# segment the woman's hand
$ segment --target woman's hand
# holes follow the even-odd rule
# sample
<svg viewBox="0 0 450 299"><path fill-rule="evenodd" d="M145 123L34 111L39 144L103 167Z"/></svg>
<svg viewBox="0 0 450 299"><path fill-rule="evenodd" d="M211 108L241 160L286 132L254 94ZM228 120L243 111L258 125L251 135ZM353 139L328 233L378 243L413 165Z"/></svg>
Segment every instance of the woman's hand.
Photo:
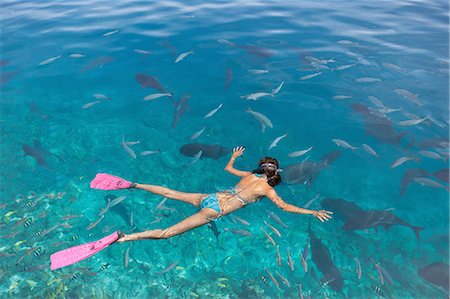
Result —
<svg viewBox="0 0 450 299"><path fill-rule="evenodd" d="M326 221L332 218L331 217L330 215L333 214L331 211L321 210L317 211L313 211L312 214L312 215L317 218L322 222Z"/></svg>
<svg viewBox="0 0 450 299"><path fill-rule="evenodd" d="M240 146L236 146L238 147L233 148L232 158L236 158L243 155L244 151L245 151L245 147Z"/></svg>

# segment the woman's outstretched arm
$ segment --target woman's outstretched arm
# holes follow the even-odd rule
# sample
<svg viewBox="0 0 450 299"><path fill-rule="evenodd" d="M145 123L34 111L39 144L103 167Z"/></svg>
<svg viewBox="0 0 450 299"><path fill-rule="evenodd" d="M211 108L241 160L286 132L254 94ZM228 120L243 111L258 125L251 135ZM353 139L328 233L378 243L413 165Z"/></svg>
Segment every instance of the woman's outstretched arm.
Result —
<svg viewBox="0 0 450 299"><path fill-rule="evenodd" d="M233 152L229 161L225 167L225 170L229 172L234 175L241 177L247 176L247 175L251 174L251 172L245 171L241 171L234 168L233 165L236 158L242 155L245 149L245 147L241 147L239 146L235 148L234 147Z"/></svg>
<svg viewBox="0 0 450 299"><path fill-rule="evenodd" d="M266 197L267 197L278 206L278 207L287 212L302 214L307 214L312 215L317 218L321 221L323 222L328 220L331 218L330 214L334 214L333 213L329 211L323 210L316 211L302 208L287 203L281 199L273 188L270 188L266 193Z"/></svg>

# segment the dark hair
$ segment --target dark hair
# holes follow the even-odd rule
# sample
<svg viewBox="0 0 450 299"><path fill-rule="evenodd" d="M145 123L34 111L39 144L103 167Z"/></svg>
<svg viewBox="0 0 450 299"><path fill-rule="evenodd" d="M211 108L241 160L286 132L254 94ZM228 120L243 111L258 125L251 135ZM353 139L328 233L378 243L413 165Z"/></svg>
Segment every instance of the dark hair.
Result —
<svg viewBox="0 0 450 299"><path fill-rule="evenodd" d="M266 174L268 178L268 184L272 187L274 187L280 183L281 183L281 176L277 172L279 165L278 161L274 158L268 157L263 157L258 163L258 168L252 171L252 173L262 174ZM276 167L270 167L270 164L274 165Z"/></svg>

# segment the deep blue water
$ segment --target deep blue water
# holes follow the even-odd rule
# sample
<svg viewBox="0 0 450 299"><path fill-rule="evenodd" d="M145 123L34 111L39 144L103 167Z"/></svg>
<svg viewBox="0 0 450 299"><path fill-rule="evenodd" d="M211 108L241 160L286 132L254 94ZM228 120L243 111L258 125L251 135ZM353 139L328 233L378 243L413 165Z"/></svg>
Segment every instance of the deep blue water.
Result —
<svg viewBox="0 0 450 299"><path fill-rule="evenodd" d="M210 3L199 1L1 1L1 120L0 271L0 297L188 298L300 298L299 283L305 298L446 298L445 291L418 275L420 269L434 262L448 263L449 50L448 1L408 1L218 1ZM339 158L316 174L315 180L293 184L282 183L275 189L286 202L299 206L317 197L309 208L319 210L323 199L344 199L366 210L386 210L412 225L424 228L418 240L411 228L398 225L388 229L345 230L338 215L324 224L310 216L285 213L266 199L232 214L250 223L246 226L229 215L216 222L220 233L218 242L207 225L171 239L135 242L129 250L129 266L124 268L124 255L130 244L115 244L81 263L50 272L49 255L57 250L95 240L116 230L131 232L131 212L136 231L167 227L196 212L194 207L168 199L165 210L155 209L163 197L139 191L101 191L88 188L96 172L107 172L138 182L162 185L182 191L210 193L233 186L239 180L223 170L229 155L217 159L199 158L198 162L179 153L180 146L194 142L231 147L246 145L245 156L234 165L241 170L253 170L262 156L274 156L283 168L295 163L316 163L328 153L339 150ZM322 242L344 280L341 292L325 283L311 245L307 259L308 273L302 267L299 253L308 242L308 224ZM173 96L144 101L144 97L161 91L137 83L136 73L154 77ZM118 211L108 211L103 219L94 229L86 230L106 205L105 195L126 196ZM246 111L249 107L270 119L274 127L262 131L258 120ZM278 93L254 101L240 97L259 92L270 93L284 82ZM278 267L275 247L265 238L260 226L275 239L283 263ZM129 147L137 154L135 159L122 148L121 139L140 142ZM332 139L344 140L358 149L340 148ZM415 175L401 192L402 180L415 169ZM189 93L188 106L175 106L178 100ZM414 158L397 167L390 167L400 157ZM289 157L290 153L314 147L301 157ZM361 261L362 277L357 279L355 256ZM232 229L247 229L253 236L233 234ZM399 109L391 112L374 104L373 97L379 99L384 107ZM175 114L185 109L174 128L170 128ZM287 263L288 249L295 264L292 272ZM286 134L276 147L268 149L274 139ZM374 263L386 270L382 282ZM203 117L222 103L222 107L210 118ZM273 220L271 213L278 215L288 229ZM369 145L379 156L370 155L362 145ZM176 261L177 265L167 273L157 274ZM189 51L194 52L175 64L176 58ZM193 141L189 138L204 127L203 133ZM279 238L264 221L280 230ZM267 275L273 274L279 285L278 289ZM413 126L411 121L426 118ZM160 150L145 156L139 153ZM82 215L68 220L63 216ZM265 70L260 75L251 70ZM433 174L443 169L443 176Z"/></svg>

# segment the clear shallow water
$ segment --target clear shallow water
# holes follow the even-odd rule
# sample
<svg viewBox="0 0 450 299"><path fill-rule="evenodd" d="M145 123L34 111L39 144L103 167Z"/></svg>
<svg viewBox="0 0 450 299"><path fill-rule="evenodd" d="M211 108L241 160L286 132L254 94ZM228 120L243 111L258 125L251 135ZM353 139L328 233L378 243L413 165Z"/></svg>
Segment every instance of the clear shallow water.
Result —
<svg viewBox="0 0 450 299"><path fill-rule="evenodd" d="M298 283L302 284L303 295L314 298L377 297L374 287L381 287L386 297L401 298L445 297L445 293L419 277L418 269L435 261L448 263L448 192L443 188L433 188L412 182L400 196L402 178L411 168L425 169L436 183L449 186L431 174L448 166L448 3L368 1L357 3L332 2L245 2L185 3L172 1L115 3L110 1L46 2L3 1L1 27L1 146L1 232L0 291L2 296L91 297L299 297ZM230 215L218 221L219 242L206 226L169 240L136 242L131 246L129 268L124 268L124 253L130 244L114 245L80 264L51 272L48 268L50 254L63 248L94 240L115 230L132 231L129 218L132 210L136 230L166 227L195 212L195 208L171 200L164 205L173 210L155 210L162 197L140 192L117 191L112 194L128 196L121 204L126 214L109 211L95 229L85 230L105 205L106 192L89 189L89 182L97 172L109 172L136 181L164 185L179 190L210 193L233 186L238 180L222 170L228 158L202 159L187 167L193 159L180 154L178 149L205 125L205 131L195 142L226 146L247 145L245 158L235 164L239 169L253 169L262 155L276 156L282 167L303 161L319 161L323 155L340 148L341 154L329 167L321 171L311 186L282 184L275 189L287 202L300 206L319 195L310 208L319 209L324 198L341 198L355 203L364 209L393 209L394 214L415 226L425 227L418 241L409 227L395 226L390 229L346 231L337 217L325 224L311 218L312 230L328 249L345 282L341 293L321 284L322 275L309 254L309 272L303 272L298 252L307 244L309 216L285 214L266 199L233 214L249 222L250 226L240 224ZM175 109L168 97L144 101L146 95L159 92L152 88L141 88L134 78L138 72L153 76L178 100L184 93L190 93L189 108L174 129L170 129ZM385 115L390 125L371 129L367 122L386 118L355 112L356 103L379 110L367 97L376 96L386 107L402 109ZM269 117L274 126L262 133L258 121L246 111L248 107ZM41 166L35 157L24 156L24 145L32 145L37 139L43 147L37 150L45 161ZM281 90L274 96L253 101L239 98L258 91L270 92L283 82ZM382 285L370 256L392 275L393 285ZM277 265L275 248L266 240L260 225L274 237L281 253L282 267ZM406 135L395 144L380 140L389 128ZM123 137L128 141L141 141L132 147L138 158L132 159L120 144ZM359 148L354 151L338 147L331 139L342 139ZM401 126L398 122L428 116L426 121L414 126ZM403 156L418 159L390 169L390 164ZM312 150L302 157L290 158L287 154L313 146ZM268 216L268 211L275 212L289 228L285 229ZM224 228L249 230L253 237L236 235ZM361 260L362 280L357 279L354 256ZM362 144L368 144L380 155L377 159L363 150ZM74 228L58 226L44 236L35 235L66 221ZM269 151L270 142L287 132L288 136ZM276 236L264 223L264 219L281 231L282 237ZM203 116L223 102L223 107L208 120ZM295 268L292 273L287 264L287 249L293 257ZM420 151L437 152L443 159L430 159ZM178 266L163 275L157 273L178 260ZM179 63L174 63L178 54L195 51ZM406 98L394 90L406 90L419 96ZM141 157L141 151L160 149L160 153ZM278 279L279 289L270 281L266 269ZM266 74L250 74L249 69L269 70ZM233 73L229 86L225 88L228 68ZM276 271L290 282L290 287L283 284ZM69 214L84 217L63 220ZM110 100L97 99L94 94L101 94ZM19 221L32 217L31 225ZM370 77L372 82L357 82ZM314 78L303 77L322 72ZM352 98L332 99L338 95Z"/></svg>

